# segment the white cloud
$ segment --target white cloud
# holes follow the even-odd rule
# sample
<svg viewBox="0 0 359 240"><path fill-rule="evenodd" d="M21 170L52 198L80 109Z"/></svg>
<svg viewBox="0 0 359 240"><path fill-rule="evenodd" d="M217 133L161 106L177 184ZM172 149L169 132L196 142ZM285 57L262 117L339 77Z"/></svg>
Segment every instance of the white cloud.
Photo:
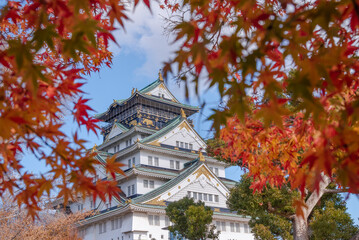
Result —
<svg viewBox="0 0 359 240"><path fill-rule="evenodd" d="M132 21L125 24L125 32L122 30L115 32L115 38L120 46L119 50L117 46L111 46L111 50L116 54L138 54L143 56L146 61L142 64L136 70L138 77L152 75L156 74L164 61L168 60L171 53L174 50L175 46L170 44L170 40L162 33L164 32L163 27L164 23L162 18L160 15L163 11L156 2L152 2L151 11L152 9L152 14L144 4L139 4L133 12L129 12L128 15Z"/></svg>

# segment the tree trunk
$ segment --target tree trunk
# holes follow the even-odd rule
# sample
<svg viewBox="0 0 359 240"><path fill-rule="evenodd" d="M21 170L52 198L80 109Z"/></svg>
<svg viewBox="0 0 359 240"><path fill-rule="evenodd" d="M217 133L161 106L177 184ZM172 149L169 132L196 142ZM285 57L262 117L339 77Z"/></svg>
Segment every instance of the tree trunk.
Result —
<svg viewBox="0 0 359 240"><path fill-rule="evenodd" d="M304 218L299 216L295 216L294 219L293 223L294 231L294 240L309 240L308 233L308 228L307 217L305 220Z"/></svg>
<svg viewBox="0 0 359 240"><path fill-rule="evenodd" d="M307 207L303 207L303 216L299 216L295 215L294 218L293 222L294 234L294 240L309 240L308 231L308 218L312 211L325 192L326 187L330 184L330 178L322 174L322 180L319 185L319 189L311 194L305 203Z"/></svg>

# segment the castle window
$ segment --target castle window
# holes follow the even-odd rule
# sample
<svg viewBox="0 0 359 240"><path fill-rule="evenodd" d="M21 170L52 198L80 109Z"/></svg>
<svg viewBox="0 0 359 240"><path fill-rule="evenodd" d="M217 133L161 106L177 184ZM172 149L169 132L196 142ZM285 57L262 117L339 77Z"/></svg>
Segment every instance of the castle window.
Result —
<svg viewBox="0 0 359 240"><path fill-rule="evenodd" d="M214 195L214 198L215 202L219 202L219 196L218 195Z"/></svg>
<svg viewBox="0 0 359 240"><path fill-rule="evenodd" d="M160 219L159 215L148 215L149 225L153 225L160 226Z"/></svg>
<svg viewBox="0 0 359 240"><path fill-rule="evenodd" d="M236 232L240 232L240 224L239 223L235 223L236 231Z"/></svg>
<svg viewBox="0 0 359 240"><path fill-rule="evenodd" d="M180 162L178 161L176 161L176 169L179 170L180 168Z"/></svg>
<svg viewBox="0 0 359 240"><path fill-rule="evenodd" d="M230 223L230 230L231 232L235 232L234 223Z"/></svg>
<svg viewBox="0 0 359 240"><path fill-rule="evenodd" d="M170 160L170 168L173 169L174 169L174 160Z"/></svg>
<svg viewBox="0 0 359 240"><path fill-rule="evenodd" d="M207 197L208 195L204 193L203 196L203 200L206 201L207 201L208 198Z"/></svg>
<svg viewBox="0 0 359 240"><path fill-rule="evenodd" d="M244 231L245 233L249 233L249 228L248 224L244 224Z"/></svg>
<svg viewBox="0 0 359 240"><path fill-rule="evenodd" d="M82 211L83 209L83 204L79 204L78 207L78 211Z"/></svg>
<svg viewBox="0 0 359 240"><path fill-rule="evenodd" d="M131 159L128 159L128 168L131 168Z"/></svg>
<svg viewBox="0 0 359 240"><path fill-rule="evenodd" d="M213 195L212 194L208 194L208 201L212 202L213 200Z"/></svg>
<svg viewBox="0 0 359 240"><path fill-rule="evenodd" d="M193 150L193 144L189 144L189 149L192 150Z"/></svg>
<svg viewBox="0 0 359 240"><path fill-rule="evenodd" d="M214 171L217 176L219 175L219 171L218 168L214 168Z"/></svg>
<svg viewBox="0 0 359 240"><path fill-rule="evenodd" d="M184 142L180 142L180 147L183 148L184 148Z"/></svg>
<svg viewBox="0 0 359 240"><path fill-rule="evenodd" d="M134 183L131 187L132 193L133 196L135 193L135 186Z"/></svg>
<svg viewBox="0 0 359 240"><path fill-rule="evenodd" d="M226 231L226 222L222 222L221 225L222 223L222 231Z"/></svg>
<svg viewBox="0 0 359 240"><path fill-rule="evenodd" d="M203 200L202 195L203 197L202 193L198 193L198 198L201 202L202 198Z"/></svg>
<svg viewBox="0 0 359 240"><path fill-rule="evenodd" d="M106 232L106 222L102 222L104 223L99 223L99 234L101 234Z"/></svg>
<svg viewBox="0 0 359 240"><path fill-rule="evenodd" d="M191 192L189 190L187 193L187 197L191 198L189 197L191 197Z"/></svg>
<svg viewBox="0 0 359 240"><path fill-rule="evenodd" d="M135 158L134 156L132 159L132 165L136 165Z"/></svg>
<svg viewBox="0 0 359 240"><path fill-rule="evenodd" d="M143 186L144 188L148 188L148 180L144 180L143 182Z"/></svg>
<svg viewBox="0 0 359 240"><path fill-rule="evenodd" d="M131 187L129 185L127 191L128 189L128 192L127 196L130 196L131 194Z"/></svg>
<svg viewBox="0 0 359 240"><path fill-rule="evenodd" d="M197 200L197 193L195 192L193 192L193 199L196 200Z"/></svg>
<svg viewBox="0 0 359 240"><path fill-rule="evenodd" d="M149 183L149 187L153 189L154 187L154 181L150 180Z"/></svg>
<svg viewBox="0 0 359 240"><path fill-rule="evenodd" d="M176 146L179 147L180 145L179 141L176 141Z"/></svg>
<svg viewBox="0 0 359 240"><path fill-rule="evenodd" d="M155 216L151 215L148 215L149 226L150 225L154 225L153 222L153 217ZM150 235L150 237L151 237L151 236Z"/></svg>
<svg viewBox="0 0 359 240"><path fill-rule="evenodd" d="M185 143L185 148L188 149L188 143Z"/></svg>
<svg viewBox="0 0 359 240"><path fill-rule="evenodd" d="M153 165L152 156L148 156L148 165L152 165L151 166Z"/></svg>
<svg viewBox="0 0 359 240"><path fill-rule="evenodd" d="M154 217L154 221L156 226L160 226L160 219L159 215L155 215Z"/></svg>
<svg viewBox="0 0 359 240"><path fill-rule="evenodd" d="M154 164L155 166L159 166L159 158L158 157L154 157Z"/></svg>

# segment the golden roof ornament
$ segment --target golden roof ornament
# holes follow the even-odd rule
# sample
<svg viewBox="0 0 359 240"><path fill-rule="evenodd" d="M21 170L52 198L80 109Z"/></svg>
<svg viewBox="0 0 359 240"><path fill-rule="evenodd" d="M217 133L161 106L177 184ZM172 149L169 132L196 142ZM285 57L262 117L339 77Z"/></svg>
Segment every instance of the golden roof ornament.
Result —
<svg viewBox="0 0 359 240"><path fill-rule="evenodd" d="M186 115L183 109L181 107L181 114L182 118L186 118Z"/></svg>
<svg viewBox="0 0 359 240"><path fill-rule="evenodd" d="M97 151L97 145L95 144L92 149L92 153L93 152Z"/></svg>
<svg viewBox="0 0 359 240"><path fill-rule="evenodd" d="M163 82L163 78L161 73L161 69L160 68L158 75L159 75L159 79L162 83Z"/></svg>
<svg viewBox="0 0 359 240"><path fill-rule="evenodd" d="M205 159L200 149L199 153L199 157L198 157L200 161L205 162Z"/></svg>
<svg viewBox="0 0 359 240"><path fill-rule="evenodd" d="M132 88L131 94L132 96L135 92L135 88Z"/></svg>

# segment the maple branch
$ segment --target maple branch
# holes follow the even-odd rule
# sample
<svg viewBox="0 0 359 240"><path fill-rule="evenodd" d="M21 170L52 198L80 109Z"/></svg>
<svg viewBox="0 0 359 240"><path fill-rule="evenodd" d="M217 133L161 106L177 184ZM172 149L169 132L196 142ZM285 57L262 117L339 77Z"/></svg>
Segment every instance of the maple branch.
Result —
<svg viewBox="0 0 359 240"><path fill-rule="evenodd" d="M342 189L326 189L325 188L324 193L344 193L349 191L349 188L344 188Z"/></svg>

